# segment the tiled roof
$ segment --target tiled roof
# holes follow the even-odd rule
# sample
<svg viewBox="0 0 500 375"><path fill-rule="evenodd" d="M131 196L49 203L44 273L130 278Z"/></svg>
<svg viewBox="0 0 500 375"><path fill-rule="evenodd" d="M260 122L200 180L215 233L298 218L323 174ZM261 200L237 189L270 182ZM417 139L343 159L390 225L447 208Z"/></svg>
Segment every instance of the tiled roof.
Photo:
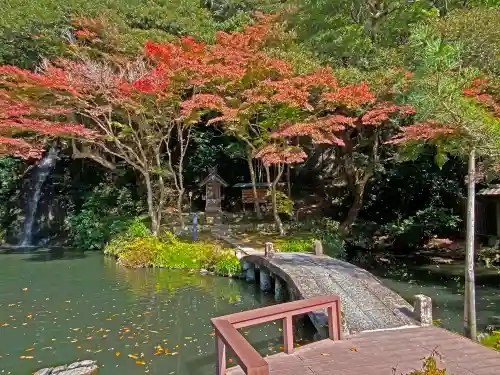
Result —
<svg viewBox="0 0 500 375"><path fill-rule="evenodd" d="M492 185L488 187L481 190L477 193L477 195L488 196L500 196L500 185Z"/></svg>

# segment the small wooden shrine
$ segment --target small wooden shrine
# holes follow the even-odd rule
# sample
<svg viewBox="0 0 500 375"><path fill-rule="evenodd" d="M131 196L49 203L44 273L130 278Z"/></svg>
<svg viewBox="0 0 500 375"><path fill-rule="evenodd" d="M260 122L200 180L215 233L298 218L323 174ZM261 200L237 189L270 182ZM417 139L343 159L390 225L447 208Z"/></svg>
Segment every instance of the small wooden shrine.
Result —
<svg viewBox="0 0 500 375"><path fill-rule="evenodd" d="M221 178L217 173L216 168L211 168L207 177L199 183L199 187L205 186L205 194L203 197L205 201L205 212L210 213L219 213L223 210L221 209L222 191L222 187L227 187L228 183Z"/></svg>

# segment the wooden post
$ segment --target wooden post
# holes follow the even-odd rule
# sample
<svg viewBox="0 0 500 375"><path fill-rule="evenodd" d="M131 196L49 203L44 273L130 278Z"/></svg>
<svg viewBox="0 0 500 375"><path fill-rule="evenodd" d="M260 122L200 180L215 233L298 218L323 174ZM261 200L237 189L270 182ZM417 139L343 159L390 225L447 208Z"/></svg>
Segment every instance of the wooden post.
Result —
<svg viewBox="0 0 500 375"><path fill-rule="evenodd" d="M224 342L217 335L216 340L216 352L217 356L216 363L216 375L226 375L226 348Z"/></svg>
<svg viewBox="0 0 500 375"><path fill-rule="evenodd" d="M284 343L284 352L287 354L292 354L293 352L293 320L292 316L287 316L283 321Z"/></svg>
<svg viewBox="0 0 500 375"><path fill-rule="evenodd" d="M335 306L331 306L327 308L328 314L328 326L329 338L332 340L340 340L341 320L338 315L337 307Z"/></svg>

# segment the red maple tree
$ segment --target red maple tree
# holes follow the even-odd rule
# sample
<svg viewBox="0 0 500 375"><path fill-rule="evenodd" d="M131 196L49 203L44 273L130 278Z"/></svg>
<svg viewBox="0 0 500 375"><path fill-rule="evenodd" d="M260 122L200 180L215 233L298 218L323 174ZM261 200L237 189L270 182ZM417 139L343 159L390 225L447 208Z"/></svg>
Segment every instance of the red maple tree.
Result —
<svg viewBox="0 0 500 375"><path fill-rule="evenodd" d="M182 201L184 192L183 163L191 138L193 126L202 123L211 124L222 123L229 132L237 135L248 147L249 160L256 157L263 162L272 191L274 212L278 227L282 231L276 205L276 187L285 165L304 161L307 156L304 150L295 144L297 139L310 138L312 143L333 145L332 151L343 164L342 172L353 194L353 204L344 223L345 229L351 225L361 206L364 188L378 162L380 140L386 136L384 127L392 122L393 116L410 114L412 109L395 105L388 98L378 99L365 82L341 86L327 67L308 74L296 74L288 62L270 55L262 49L273 34L275 16L260 15L260 22L247 28L241 33L218 33L215 44L207 45L187 36L174 43L146 43L143 56L132 59L122 56L92 58L73 46L78 53L76 60L60 59L43 65L37 73L10 67L0 67L0 96L3 106L17 109L0 119L0 125L6 130L29 130L30 134L17 132L22 138L0 139L5 152L27 156L39 154L41 135L72 137L74 157L88 157L112 169L116 158L123 160L141 174L148 193L148 205L153 231L157 233L170 187L177 192L177 206L182 223ZM101 45L102 22L78 20L77 43ZM367 155L362 165L355 162L355 153ZM270 168L275 168L272 184Z"/></svg>
<svg viewBox="0 0 500 375"><path fill-rule="evenodd" d="M117 49L104 45L105 25L99 20L75 19L75 43L71 49L76 58L45 62L36 73L10 66L0 66L0 105L3 110L0 119L0 152L25 157L38 157L43 147L44 136L53 137L63 136L71 138L74 157L90 158L109 168L114 168L116 159L121 159L141 174L148 193L148 206L154 234L159 230L162 211L171 189L177 192L177 206L182 223L182 200L184 192L183 163L191 139L192 127L200 122L207 112L222 111L226 101L222 94L239 84L252 72L291 74L291 68L286 62L275 59L259 50L269 36L274 16L260 15L260 23L248 27L241 33L218 33L216 43L209 46L190 37L185 37L174 43L146 43L143 56L132 59L119 54ZM108 53L87 55L86 51L90 45Z"/></svg>

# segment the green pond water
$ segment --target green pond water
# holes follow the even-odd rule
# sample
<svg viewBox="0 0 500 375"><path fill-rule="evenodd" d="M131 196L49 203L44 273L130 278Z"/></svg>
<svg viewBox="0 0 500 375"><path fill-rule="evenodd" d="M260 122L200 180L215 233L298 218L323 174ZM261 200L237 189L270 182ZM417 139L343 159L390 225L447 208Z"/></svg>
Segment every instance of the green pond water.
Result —
<svg viewBox="0 0 500 375"><path fill-rule="evenodd" d="M209 318L274 304L273 297L260 293L256 285L250 285L242 281L179 271L151 269L130 270L117 266L113 259L90 253L57 255L41 252L34 254L0 254L0 374L30 374L37 369L85 359L96 359L101 366L100 375L135 375L143 373L169 375L205 375L215 373L215 357L214 340ZM242 331L251 344L263 355L277 353L282 345L281 323L275 322L246 329ZM299 328L298 343L304 338L300 334L306 331Z"/></svg>
<svg viewBox="0 0 500 375"><path fill-rule="evenodd" d="M410 302L415 294L424 294L432 298L433 308L433 318L440 321L442 326L459 333L463 333L464 285L464 262L455 262L451 264L421 264L409 262L382 268L369 269L387 286L399 294ZM500 326L500 273L496 270L486 268L479 264L476 267L476 308L478 331L484 331L490 325Z"/></svg>

